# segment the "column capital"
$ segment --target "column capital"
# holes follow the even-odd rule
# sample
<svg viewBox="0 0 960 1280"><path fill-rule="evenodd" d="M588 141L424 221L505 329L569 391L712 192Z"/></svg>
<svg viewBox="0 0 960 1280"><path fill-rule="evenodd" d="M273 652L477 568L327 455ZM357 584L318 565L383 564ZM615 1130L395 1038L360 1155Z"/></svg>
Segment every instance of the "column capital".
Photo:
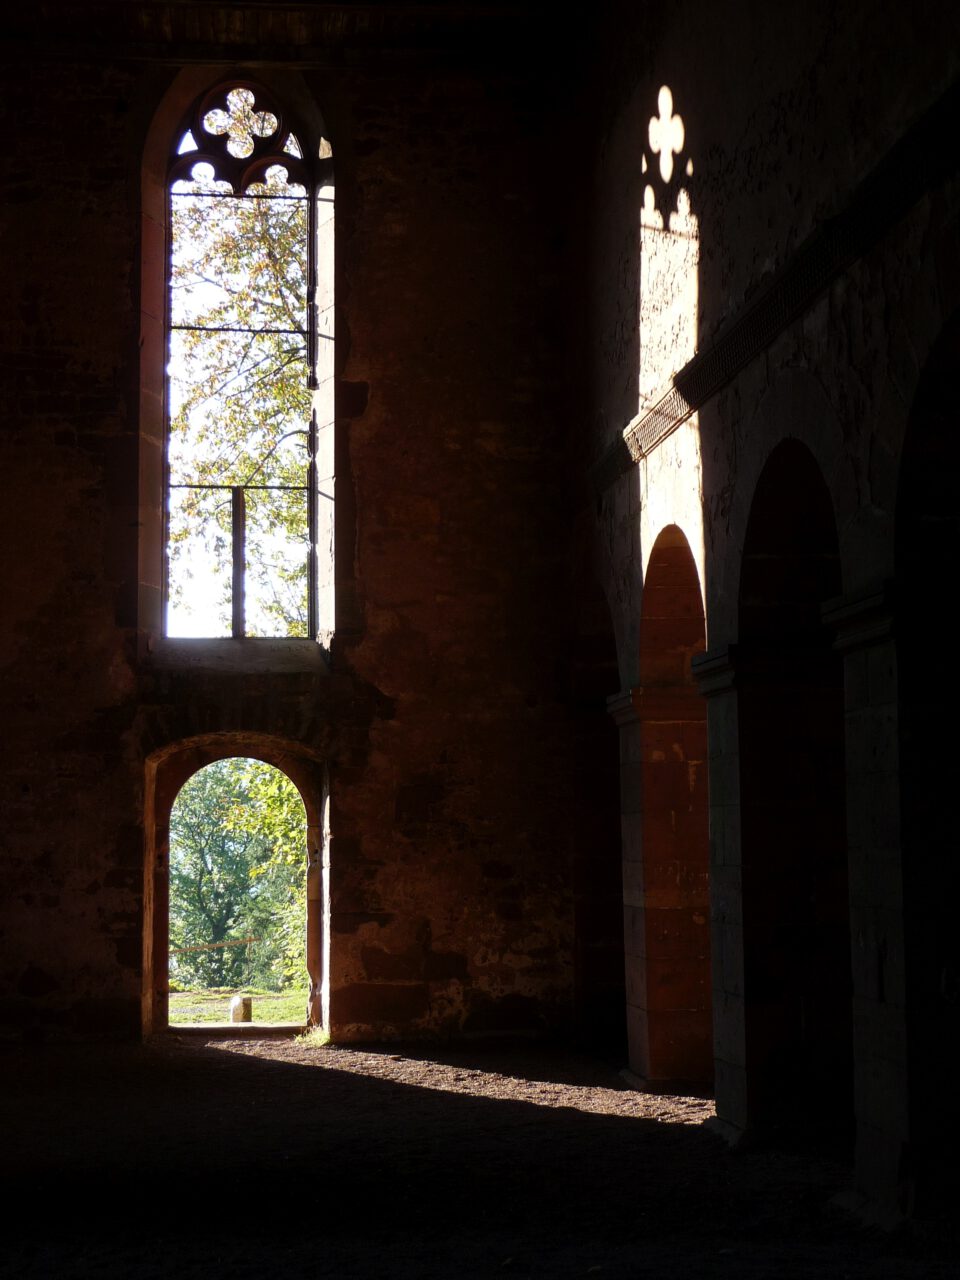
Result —
<svg viewBox="0 0 960 1280"><path fill-rule="evenodd" d="M702 696L708 698L731 690L735 685L739 647L734 643L694 655L691 661L691 672Z"/></svg>
<svg viewBox="0 0 960 1280"><path fill-rule="evenodd" d="M824 625L837 633L833 648L841 653L851 652L884 642L893 635L895 616L893 583L887 581L873 588L834 598L823 603L821 613Z"/></svg>
<svg viewBox="0 0 960 1280"><path fill-rule="evenodd" d="M606 703L607 711L619 727L635 723L639 720L639 716L634 697L636 690L629 688L607 697Z"/></svg>

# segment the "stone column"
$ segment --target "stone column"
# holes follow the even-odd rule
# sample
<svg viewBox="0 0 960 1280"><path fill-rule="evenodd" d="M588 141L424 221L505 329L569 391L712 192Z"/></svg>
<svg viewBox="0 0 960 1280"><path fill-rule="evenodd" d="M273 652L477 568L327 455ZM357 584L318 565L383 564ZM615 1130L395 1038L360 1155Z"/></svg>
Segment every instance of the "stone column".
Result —
<svg viewBox="0 0 960 1280"><path fill-rule="evenodd" d="M647 1079L648 1051L645 1000L645 935L642 892L643 880L641 828L641 758L640 727L632 690L627 689L607 699L607 708L619 728L620 751L620 797L624 908L624 956L626 987L626 1015L629 1067L641 1077Z"/></svg>
<svg viewBox="0 0 960 1280"><path fill-rule="evenodd" d="M693 686L634 688L609 700L608 705L620 729L624 924L629 1068L646 1083L710 1082L712 1071L710 1004L706 804L706 727L702 700Z"/></svg>
<svg viewBox="0 0 960 1280"><path fill-rule="evenodd" d="M742 893L742 860L740 794L739 721L735 677L737 650L735 644L693 657L692 670L702 696L707 698L710 856L710 885L714 1070L717 1128L732 1142L748 1128Z"/></svg>
<svg viewBox="0 0 960 1280"><path fill-rule="evenodd" d="M904 1158L910 1136L907 1049L903 871L901 862L897 663L889 588L827 602L823 611L824 622L837 632L836 648L844 657L847 812L853 1000L854 1097L856 1116L856 1188L887 1216L908 1210L909 1189Z"/></svg>

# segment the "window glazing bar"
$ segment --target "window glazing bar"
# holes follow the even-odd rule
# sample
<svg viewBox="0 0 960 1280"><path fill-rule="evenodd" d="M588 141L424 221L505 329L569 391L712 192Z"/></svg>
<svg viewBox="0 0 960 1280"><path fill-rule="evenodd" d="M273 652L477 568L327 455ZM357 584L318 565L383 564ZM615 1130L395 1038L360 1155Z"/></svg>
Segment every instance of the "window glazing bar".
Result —
<svg viewBox="0 0 960 1280"><path fill-rule="evenodd" d="M308 332L307 339L308 385L313 403L311 409L308 438L307 496L308 516L308 636L317 641L319 634L318 499L317 447L318 439L316 400L319 383L317 374L319 345L318 341L319 323L317 303L318 272L317 255L319 229L317 208L318 192L315 179L309 207L308 242L307 312Z"/></svg>
<svg viewBox="0 0 960 1280"><path fill-rule="evenodd" d="M232 545L232 634L234 638L243 638L245 634L245 494L243 486L236 486L231 489Z"/></svg>

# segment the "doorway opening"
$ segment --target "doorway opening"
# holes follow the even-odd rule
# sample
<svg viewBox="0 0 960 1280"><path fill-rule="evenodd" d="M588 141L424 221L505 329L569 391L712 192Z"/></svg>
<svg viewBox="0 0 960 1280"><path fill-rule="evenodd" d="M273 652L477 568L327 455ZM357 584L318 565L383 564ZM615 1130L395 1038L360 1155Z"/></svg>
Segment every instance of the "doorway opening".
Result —
<svg viewBox="0 0 960 1280"><path fill-rule="evenodd" d="M183 785L171 809L169 856L169 1021L171 1025L229 1022L307 1023L310 984L306 964L306 811L295 785L278 769L252 757L227 757L198 770Z"/></svg>
<svg viewBox="0 0 960 1280"><path fill-rule="evenodd" d="M747 1102L751 1126L849 1156L853 1139L852 1044L852 992L845 804L843 667L821 618L821 604L842 591L838 540L830 495L814 458L798 440L786 440L774 450L761 473L747 525L740 585L738 660L742 850L742 881Z"/></svg>
<svg viewBox="0 0 960 1280"><path fill-rule="evenodd" d="M158 750L147 762L142 1024L145 1035L186 1026L242 1030L244 1025L288 1027L329 1026L328 950L328 791L322 762L264 735L222 734L193 739Z"/></svg>
<svg viewBox="0 0 960 1280"><path fill-rule="evenodd" d="M633 694L639 721L641 844L639 861L630 865L630 900L627 916L632 1032L632 1065L645 1080L710 1086L713 1076L710 930L706 704L691 674L691 658L705 649L704 611L696 564L683 531L673 524L661 531L652 549L643 588L640 628L639 687Z"/></svg>

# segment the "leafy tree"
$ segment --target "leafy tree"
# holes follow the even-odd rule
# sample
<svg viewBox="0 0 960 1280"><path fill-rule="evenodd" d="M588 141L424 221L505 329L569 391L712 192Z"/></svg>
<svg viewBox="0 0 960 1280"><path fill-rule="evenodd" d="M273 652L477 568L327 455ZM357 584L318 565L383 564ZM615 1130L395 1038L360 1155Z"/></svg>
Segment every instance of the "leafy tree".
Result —
<svg viewBox="0 0 960 1280"><path fill-rule="evenodd" d="M290 780L278 770L250 758L229 758L198 771L182 788L172 809L170 829L170 928L171 976L180 986L197 988L254 986L274 990L302 982L305 976L306 820L300 795ZM252 937L259 941L233 946L209 946Z"/></svg>

